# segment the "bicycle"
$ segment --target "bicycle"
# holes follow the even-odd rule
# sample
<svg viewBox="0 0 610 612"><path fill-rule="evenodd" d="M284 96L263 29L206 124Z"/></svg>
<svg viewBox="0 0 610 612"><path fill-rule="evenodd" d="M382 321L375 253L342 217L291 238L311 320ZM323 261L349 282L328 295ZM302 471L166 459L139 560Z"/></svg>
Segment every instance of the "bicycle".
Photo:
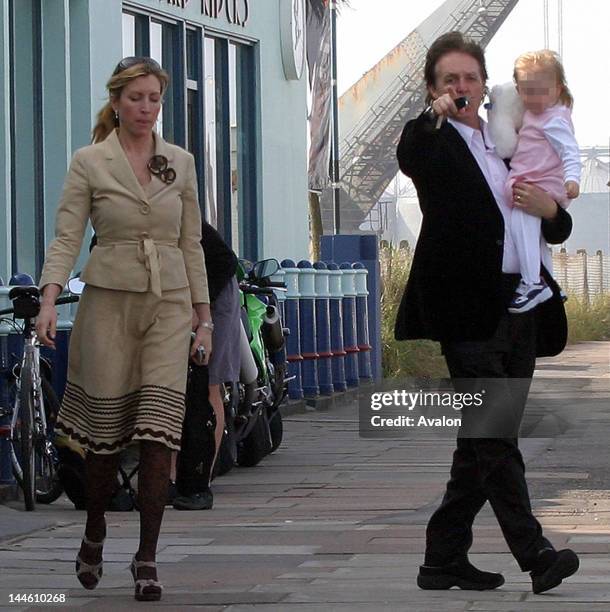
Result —
<svg viewBox="0 0 610 612"><path fill-rule="evenodd" d="M3 319L21 334L24 341L22 360L9 371L13 389L9 393L10 403L7 408L0 407L0 418L9 417L8 434L11 460L14 476L23 491L26 510L34 511L36 503L50 503L60 496L63 489L57 477L57 454L52 442L52 421L56 415L59 403L48 379L42 370L51 366L41 357L34 322L40 311L40 290L34 285L14 286L9 293L9 298L13 303L13 308L0 310L0 316L13 314L13 319ZM78 302L79 296L71 295L57 298L56 305ZM16 319L23 320L23 326L16 324Z"/></svg>

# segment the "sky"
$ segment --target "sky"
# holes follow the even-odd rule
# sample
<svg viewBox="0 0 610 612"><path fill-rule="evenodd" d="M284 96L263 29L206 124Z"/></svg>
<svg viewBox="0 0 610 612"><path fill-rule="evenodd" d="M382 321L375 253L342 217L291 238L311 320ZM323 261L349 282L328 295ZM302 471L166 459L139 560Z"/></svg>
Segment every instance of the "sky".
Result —
<svg viewBox="0 0 610 612"><path fill-rule="evenodd" d="M610 132L610 2L606 0L563 0L563 61L569 87L574 97L573 121L580 146L609 146ZM338 86L340 94L344 92L414 29L441 4L443 0L428 0L424 2L401 0L349 0L351 8L343 7L338 24ZM520 53L544 47L544 0L520 0L487 47L486 54L490 86L511 80L514 60ZM558 51L558 0L549 0L549 47Z"/></svg>

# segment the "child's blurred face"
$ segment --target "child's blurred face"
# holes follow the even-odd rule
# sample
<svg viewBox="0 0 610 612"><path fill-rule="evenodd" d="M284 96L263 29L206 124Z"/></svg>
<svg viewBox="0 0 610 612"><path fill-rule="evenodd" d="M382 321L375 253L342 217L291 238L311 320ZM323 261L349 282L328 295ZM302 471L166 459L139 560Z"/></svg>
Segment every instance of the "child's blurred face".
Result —
<svg viewBox="0 0 610 612"><path fill-rule="evenodd" d="M525 109L535 114L539 114L556 104L561 93L561 87L558 83L554 72L548 71L523 70L517 72L517 89L525 107Z"/></svg>

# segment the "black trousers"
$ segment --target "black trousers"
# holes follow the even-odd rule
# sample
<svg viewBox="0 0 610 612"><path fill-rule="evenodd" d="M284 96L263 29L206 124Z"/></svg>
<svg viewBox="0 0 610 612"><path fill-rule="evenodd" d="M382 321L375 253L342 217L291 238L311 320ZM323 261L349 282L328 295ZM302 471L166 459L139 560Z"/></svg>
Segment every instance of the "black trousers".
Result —
<svg viewBox="0 0 610 612"><path fill-rule="evenodd" d="M432 516L427 527L425 565L438 566L465 558L472 543L472 527L475 517L488 499L510 549L523 571L531 570L541 549L553 546L542 536L542 528L532 513L525 475L525 469L516 432L509 437L462 437L459 433L449 480L442 503ZM510 408L518 431L535 365L535 317L531 312L516 315L506 314L501 320L494 336L489 340L482 342L452 342L443 344L443 351L452 379L492 379L500 396L511 397ZM476 413L465 413L462 418L463 423L470 418L477 418Z"/></svg>

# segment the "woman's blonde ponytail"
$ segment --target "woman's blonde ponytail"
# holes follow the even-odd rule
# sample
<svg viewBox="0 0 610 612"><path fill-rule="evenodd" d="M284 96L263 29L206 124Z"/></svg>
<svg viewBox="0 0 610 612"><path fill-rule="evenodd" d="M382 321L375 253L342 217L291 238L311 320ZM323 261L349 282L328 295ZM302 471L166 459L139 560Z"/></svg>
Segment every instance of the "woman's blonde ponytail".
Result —
<svg viewBox="0 0 610 612"><path fill-rule="evenodd" d="M92 143L98 143L104 141L108 136L116 128L115 112L110 101L102 107L97 116L97 121L92 131Z"/></svg>

